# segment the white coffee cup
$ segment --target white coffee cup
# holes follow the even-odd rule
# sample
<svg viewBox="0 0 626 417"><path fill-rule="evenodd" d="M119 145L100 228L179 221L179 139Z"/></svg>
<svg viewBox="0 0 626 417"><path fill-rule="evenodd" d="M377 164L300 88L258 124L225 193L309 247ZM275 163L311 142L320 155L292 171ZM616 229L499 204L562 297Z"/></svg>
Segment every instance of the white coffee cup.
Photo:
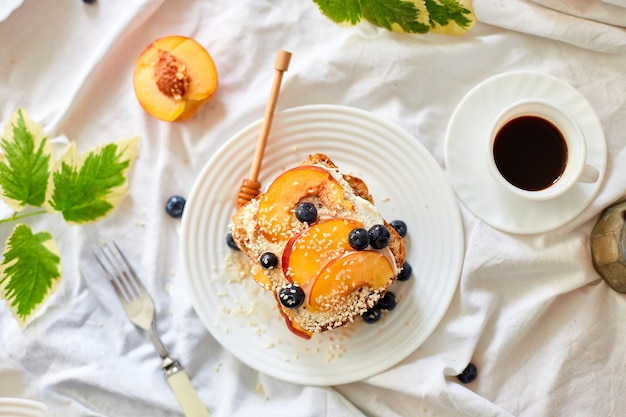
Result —
<svg viewBox="0 0 626 417"><path fill-rule="evenodd" d="M517 196L533 201L553 199L565 193L578 182L594 183L599 179L599 170L586 163L586 139L580 125L564 111L546 101L535 99L528 99L511 104L496 117L489 131L487 162L488 168L493 178L507 191Z"/></svg>

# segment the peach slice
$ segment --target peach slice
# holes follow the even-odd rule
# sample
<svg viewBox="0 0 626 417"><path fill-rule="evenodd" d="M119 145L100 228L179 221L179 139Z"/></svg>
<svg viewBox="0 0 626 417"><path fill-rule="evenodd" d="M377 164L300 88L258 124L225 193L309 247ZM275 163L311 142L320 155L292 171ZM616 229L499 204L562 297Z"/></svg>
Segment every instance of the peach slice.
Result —
<svg viewBox="0 0 626 417"><path fill-rule="evenodd" d="M322 270L330 261L341 256L352 249L349 243L348 236L353 229L364 226L362 222L354 220L337 218L323 221L314 225L293 237L287 244L283 253L282 267L284 275L292 282L296 283L302 287L306 286L310 281L319 275Z"/></svg>
<svg viewBox="0 0 626 417"><path fill-rule="evenodd" d="M275 292L276 301L278 305L278 309L286 324L288 329L294 334L298 336L308 340L312 337L312 332L306 330L299 325L294 321L292 319L284 310L284 308L280 302L276 293Z"/></svg>
<svg viewBox="0 0 626 417"><path fill-rule="evenodd" d="M309 305L313 310L324 311L331 309L333 305L343 300L352 292L363 286L368 286L374 289L384 289L394 276L394 270L388 259L379 252L368 250L356 252L349 252L343 256L330 262L315 280L311 288L309 298Z"/></svg>
<svg viewBox="0 0 626 417"><path fill-rule="evenodd" d="M273 242L290 237L292 230L296 229L300 224L295 217L294 210L299 201L308 196L318 196L327 207L332 208L353 210L353 204L345 199L342 187L327 170L316 166L299 166L284 172L273 181L259 203L259 208L257 217L259 229L266 239Z"/></svg>
<svg viewBox="0 0 626 417"><path fill-rule="evenodd" d="M289 330L296 335L308 340L312 337L312 332L306 330L293 321L286 315L285 316L283 312L283 317L285 318L286 324Z"/></svg>
<svg viewBox="0 0 626 417"><path fill-rule="evenodd" d="M268 290L273 290L273 284L271 280L267 277L263 268L256 264L251 267L250 273L257 284L264 288Z"/></svg>
<svg viewBox="0 0 626 417"><path fill-rule="evenodd" d="M309 331L304 329L289 317L284 311L282 306L278 300L278 309L285 320L285 323L290 332L304 339L310 339L313 333Z"/></svg>
<svg viewBox="0 0 626 417"><path fill-rule="evenodd" d="M187 119L197 112L200 108L214 93L217 87L218 79L216 67L212 58L205 48L191 38L180 36L169 36L156 40L145 49L136 61L133 79L135 95L146 112L158 119L166 121L181 121Z"/></svg>

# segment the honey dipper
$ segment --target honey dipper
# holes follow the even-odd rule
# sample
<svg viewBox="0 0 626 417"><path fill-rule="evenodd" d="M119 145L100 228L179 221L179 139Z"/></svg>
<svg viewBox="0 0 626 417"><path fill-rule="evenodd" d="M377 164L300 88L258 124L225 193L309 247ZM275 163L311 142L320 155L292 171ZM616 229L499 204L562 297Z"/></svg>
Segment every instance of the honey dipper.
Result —
<svg viewBox="0 0 626 417"><path fill-rule="evenodd" d="M284 50L279 50L277 54L274 66L276 70L271 91L267 105L260 133L257 142L255 152L250 170L249 178L243 180L238 193L237 202L237 208L242 206L260 194L261 184L258 180L259 174L270 129L273 118L276 105L284 72L288 70L291 57L291 53Z"/></svg>

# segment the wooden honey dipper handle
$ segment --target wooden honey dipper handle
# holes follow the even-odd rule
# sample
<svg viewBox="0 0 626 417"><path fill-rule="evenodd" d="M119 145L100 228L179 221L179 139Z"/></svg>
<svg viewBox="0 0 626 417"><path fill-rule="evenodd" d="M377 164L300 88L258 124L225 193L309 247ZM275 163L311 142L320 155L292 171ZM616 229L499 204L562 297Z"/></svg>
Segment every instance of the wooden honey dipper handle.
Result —
<svg viewBox="0 0 626 417"><path fill-rule="evenodd" d="M261 184L258 180L260 170L277 102L284 72L288 70L291 57L291 53L284 50L279 50L277 54L274 66L275 72L273 83L268 102L266 106L265 112L261 129L257 142L253 159L248 179L243 180L238 194L237 203L238 208L244 205L259 194L261 189Z"/></svg>

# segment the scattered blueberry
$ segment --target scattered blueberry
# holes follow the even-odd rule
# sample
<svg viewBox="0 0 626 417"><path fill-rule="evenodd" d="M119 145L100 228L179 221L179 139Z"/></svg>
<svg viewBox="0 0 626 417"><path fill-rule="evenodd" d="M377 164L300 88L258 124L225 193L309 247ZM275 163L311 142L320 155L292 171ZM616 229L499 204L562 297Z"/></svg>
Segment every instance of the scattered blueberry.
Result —
<svg viewBox="0 0 626 417"><path fill-rule="evenodd" d="M370 228L368 232L369 236L369 242L371 246L375 249L383 249L389 244L391 235L389 231L385 225L381 224L376 224Z"/></svg>
<svg viewBox="0 0 626 417"><path fill-rule="evenodd" d="M289 284L288 286L284 287L279 290L278 297L282 305L287 308L297 308L302 305L305 299L305 295L304 291L300 286Z"/></svg>
<svg viewBox="0 0 626 417"><path fill-rule="evenodd" d="M179 196L173 196L168 199L166 206L166 211L170 216L174 218L178 218L182 217L186 201L183 197Z"/></svg>
<svg viewBox="0 0 626 417"><path fill-rule="evenodd" d="M317 210L314 204L309 202L303 202L298 205L295 210L295 215L297 219L301 222L310 224L314 223L317 219Z"/></svg>
<svg viewBox="0 0 626 417"><path fill-rule="evenodd" d="M269 252L266 252L262 254L260 258L260 262L261 266L265 269L271 269L277 266L278 264L278 260L277 256L273 253Z"/></svg>
<svg viewBox="0 0 626 417"><path fill-rule="evenodd" d="M233 238L232 233L229 232L226 237L226 242L228 247L234 250L239 251L240 251L240 249L236 244Z"/></svg>
<svg viewBox="0 0 626 417"><path fill-rule="evenodd" d="M397 278L398 281L407 281L412 275L412 267L409 263L405 261L403 265L403 267Z"/></svg>
<svg viewBox="0 0 626 417"><path fill-rule="evenodd" d="M96 0L83 0L83 2L88 4L92 4L96 2Z"/></svg>
<svg viewBox="0 0 626 417"><path fill-rule="evenodd" d="M378 301L377 306L380 309L390 311L394 309L396 307L397 301L396 295L389 291L387 291L383 297Z"/></svg>
<svg viewBox="0 0 626 417"><path fill-rule="evenodd" d="M396 231L401 237L405 237L407 233L407 226L405 222L401 220L394 220L390 222L390 224Z"/></svg>
<svg viewBox="0 0 626 417"><path fill-rule="evenodd" d="M352 248L356 250L363 250L368 247L369 243L369 235L367 230L363 228L355 228L350 232L348 237L349 243Z"/></svg>
<svg viewBox="0 0 626 417"><path fill-rule="evenodd" d="M474 381L477 377L477 369L475 365L474 364L470 362L461 374L457 375L457 379L462 383L464 384L468 384Z"/></svg>
<svg viewBox="0 0 626 417"><path fill-rule="evenodd" d="M372 307L362 314L362 317L365 322L369 324L372 324L376 322L380 319L381 315L381 310L377 307Z"/></svg>

